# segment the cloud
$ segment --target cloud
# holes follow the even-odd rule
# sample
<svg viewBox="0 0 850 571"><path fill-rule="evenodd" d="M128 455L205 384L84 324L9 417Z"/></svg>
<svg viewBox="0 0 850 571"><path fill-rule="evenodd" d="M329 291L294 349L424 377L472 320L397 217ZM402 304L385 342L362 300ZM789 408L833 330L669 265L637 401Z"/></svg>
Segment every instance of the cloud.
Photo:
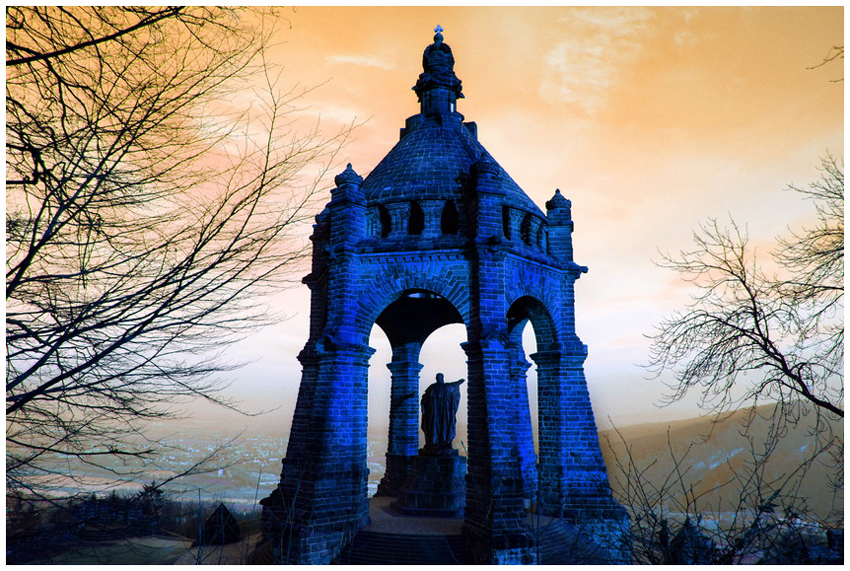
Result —
<svg viewBox="0 0 850 571"><path fill-rule="evenodd" d="M558 42L545 56L545 69L540 91L544 99L553 104L568 104L577 106L592 116L607 103L608 95L619 79L622 71L638 60L642 52L644 39L651 33L649 23L653 16L652 10L642 8L620 7L607 9L581 9L571 12L569 17L562 20L566 25L563 35L569 39Z"/></svg>
<svg viewBox="0 0 850 571"><path fill-rule="evenodd" d="M674 42L677 46L686 48L695 46L698 42L698 38L697 35L691 32L682 30L684 31L679 31L674 34L673 39Z"/></svg>
<svg viewBox="0 0 850 571"><path fill-rule="evenodd" d="M392 70L396 65L378 56L369 56L353 55L337 54L335 55L330 55L326 57L326 62L330 64L347 64L366 67L373 67L385 70Z"/></svg>

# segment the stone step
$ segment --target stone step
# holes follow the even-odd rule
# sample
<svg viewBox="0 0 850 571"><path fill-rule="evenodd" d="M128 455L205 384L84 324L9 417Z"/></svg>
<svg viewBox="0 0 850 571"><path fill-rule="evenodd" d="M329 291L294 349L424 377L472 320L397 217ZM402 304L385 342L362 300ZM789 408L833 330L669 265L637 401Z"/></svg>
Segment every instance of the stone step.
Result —
<svg viewBox="0 0 850 571"><path fill-rule="evenodd" d="M536 544L538 564L545 565L590 564L610 564L610 553L598 544L596 540L588 534L582 532L576 527L562 520L550 520L534 527L533 535Z"/></svg>
<svg viewBox="0 0 850 571"><path fill-rule="evenodd" d="M472 559L461 535L420 535L394 534L362 530L355 537L353 541L332 563L339 565L444 565L472 564Z"/></svg>

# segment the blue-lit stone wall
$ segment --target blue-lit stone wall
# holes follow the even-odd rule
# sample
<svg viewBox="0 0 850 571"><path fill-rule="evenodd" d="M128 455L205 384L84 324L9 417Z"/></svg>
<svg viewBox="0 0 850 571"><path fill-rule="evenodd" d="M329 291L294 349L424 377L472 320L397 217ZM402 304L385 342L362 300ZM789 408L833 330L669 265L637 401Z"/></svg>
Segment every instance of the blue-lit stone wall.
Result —
<svg viewBox="0 0 850 571"><path fill-rule="evenodd" d="M587 350L574 333L574 282L585 269L573 263L568 200L552 199L547 218L536 217L549 240L523 238L522 217L503 216L504 197L493 165L483 164L469 170L474 183L460 202L463 214L457 234L435 236L444 201L424 209L423 235L368 233L369 208L358 177L350 168L340 176L329 207L318 216L314 232L314 271L304 280L313 290L311 336L300 356L303 375L278 496L278 540L285 548L278 550L279 562L327 562L366 520L368 514L366 453L367 439L367 376L371 350L366 344L376 323L388 329L393 350L388 470L378 492L391 497L408 473L418 446L419 349L434 328L448 322L464 322L470 338L463 346L468 358L468 464L465 533L482 561L533 562L532 540L525 527L526 507L534 504L540 512L579 521L596 519L623 520L622 511L611 498L583 370ZM454 310L433 323L407 322L388 311L412 292L426 292ZM530 356L538 371L538 425L539 459L534 450L525 374L530 364L524 357L520 333L529 321L534 327L539 350ZM397 200L396 224L403 223L412 210Z"/></svg>

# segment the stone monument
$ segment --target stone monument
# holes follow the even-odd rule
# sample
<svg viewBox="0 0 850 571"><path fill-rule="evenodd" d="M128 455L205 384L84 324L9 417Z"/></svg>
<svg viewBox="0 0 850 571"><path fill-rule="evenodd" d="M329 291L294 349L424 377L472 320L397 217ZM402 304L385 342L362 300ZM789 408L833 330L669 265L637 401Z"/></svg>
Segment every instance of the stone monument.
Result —
<svg viewBox="0 0 850 571"><path fill-rule="evenodd" d="M459 386L466 381L462 379L453 383L445 383L443 374L439 372L436 376L436 382L427 388L421 400L421 427L425 437L426 444L420 454L431 456L457 454L452 445L456 431L456 416L460 401L460 395Z"/></svg>
<svg viewBox="0 0 850 571"><path fill-rule="evenodd" d="M628 519L611 495L584 373L587 350L575 331L575 283L587 269L573 261L571 203L557 189L543 212L478 141L478 127L458 113L457 102L463 95L452 52L439 29L422 57L423 70L414 87L420 111L406 120L398 142L364 180L350 165L336 177L328 205L315 219L311 273L302 280L312 290L310 335L299 358L304 369L279 485L263 503L263 532L277 563L329 563L369 520L367 449L367 401L369 360L374 350L367 345L373 325L383 328L392 347L388 450L378 494L399 499L424 457L419 451L419 352L426 339L444 324L459 323L465 325L467 423L463 537L477 563L535 563L537 553L527 509L597 532L603 545L616 545ZM538 350L529 356L538 369L538 455L535 451L526 379L527 363L521 334L528 323L533 327Z"/></svg>
<svg viewBox="0 0 850 571"><path fill-rule="evenodd" d="M437 373L435 382L427 388L421 399L421 427L425 437L426 444L412 460L411 474L397 490L397 501L392 503L393 507L405 514L440 516L457 518L463 516L465 503L465 487L466 461L452 445L456 429L456 415L460 401L460 386L465 379L452 383L445 383L443 373Z"/></svg>

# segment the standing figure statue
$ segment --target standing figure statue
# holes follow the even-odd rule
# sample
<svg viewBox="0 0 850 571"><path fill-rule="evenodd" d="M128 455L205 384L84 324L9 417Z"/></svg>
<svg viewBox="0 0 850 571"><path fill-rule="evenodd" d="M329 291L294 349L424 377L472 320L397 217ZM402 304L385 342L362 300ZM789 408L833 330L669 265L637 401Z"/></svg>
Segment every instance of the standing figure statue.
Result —
<svg viewBox="0 0 850 571"><path fill-rule="evenodd" d="M458 409L460 400L460 385L466 381L462 379L452 383L445 383L443 374L439 372L436 376L436 382L427 388L421 399L421 427L424 433L426 443L421 453L428 456L447 455L451 453L456 427L456 413Z"/></svg>

